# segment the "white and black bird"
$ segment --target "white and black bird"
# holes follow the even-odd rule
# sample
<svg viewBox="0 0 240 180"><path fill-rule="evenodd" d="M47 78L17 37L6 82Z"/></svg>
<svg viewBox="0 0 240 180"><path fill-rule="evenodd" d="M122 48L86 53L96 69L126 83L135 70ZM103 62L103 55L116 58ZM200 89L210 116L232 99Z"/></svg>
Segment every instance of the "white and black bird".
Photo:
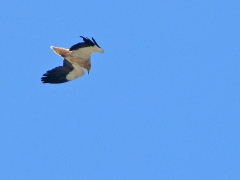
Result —
<svg viewBox="0 0 240 180"><path fill-rule="evenodd" d="M93 37L91 41L90 39L82 36L79 36L84 39L82 40L85 42L81 42L74 45L68 49L57 47L51 46L51 49L57 54L63 57L64 58L63 62L63 66L59 66L53 69L46 72L40 80L44 83L55 84L64 83L75 79L84 75L84 68L88 71L88 75L89 74L91 67L91 54L95 52L105 53L104 52L104 51L97 43L94 39Z"/></svg>

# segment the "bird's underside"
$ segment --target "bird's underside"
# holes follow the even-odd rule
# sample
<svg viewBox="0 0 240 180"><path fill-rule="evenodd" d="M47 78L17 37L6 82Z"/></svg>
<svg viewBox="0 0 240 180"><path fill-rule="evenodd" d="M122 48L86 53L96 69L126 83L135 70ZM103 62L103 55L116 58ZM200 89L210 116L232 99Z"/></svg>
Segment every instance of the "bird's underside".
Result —
<svg viewBox="0 0 240 180"><path fill-rule="evenodd" d="M84 69L85 69L89 72L91 68L91 54L94 52L99 52L103 53L103 50L99 47L94 39L93 40L92 42L90 39L80 36L83 38L84 42L73 45L70 49L63 48L51 46L51 49L57 54L64 58L63 63L63 65L61 66L56 67L46 72L40 80L44 83L55 84L64 83L75 79L84 75Z"/></svg>

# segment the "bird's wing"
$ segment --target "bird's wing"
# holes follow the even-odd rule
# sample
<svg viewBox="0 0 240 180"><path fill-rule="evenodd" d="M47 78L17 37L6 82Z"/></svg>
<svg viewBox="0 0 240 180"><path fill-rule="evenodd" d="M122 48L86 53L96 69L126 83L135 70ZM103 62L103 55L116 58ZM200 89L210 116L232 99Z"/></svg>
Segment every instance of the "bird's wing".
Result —
<svg viewBox="0 0 240 180"><path fill-rule="evenodd" d="M71 46L69 50L71 51L80 49L81 48L90 47L95 45L96 44L98 46L95 40L93 38L93 41L92 41L88 38L81 36L80 35L81 39L82 37L84 42L78 43L72 46Z"/></svg>
<svg viewBox="0 0 240 180"><path fill-rule="evenodd" d="M79 77L84 75L84 71L82 67L77 64L73 64L68 61L69 60L64 59L63 64L63 66L59 66L50 70L45 73L41 79L43 83L47 83L54 84L64 83L75 79Z"/></svg>
<svg viewBox="0 0 240 180"><path fill-rule="evenodd" d="M72 46L71 46L69 50L72 51L77 50L81 48L89 47L89 45L85 43L81 42L83 43L78 43Z"/></svg>

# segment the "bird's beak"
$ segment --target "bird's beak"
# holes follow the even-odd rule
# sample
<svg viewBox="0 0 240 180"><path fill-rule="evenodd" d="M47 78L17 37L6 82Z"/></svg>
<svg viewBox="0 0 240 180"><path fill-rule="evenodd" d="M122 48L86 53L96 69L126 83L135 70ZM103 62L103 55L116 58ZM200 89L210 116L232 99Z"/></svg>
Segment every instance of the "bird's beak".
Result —
<svg viewBox="0 0 240 180"><path fill-rule="evenodd" d="M104 50L102 48L100 53L104 53Z"/></svg>

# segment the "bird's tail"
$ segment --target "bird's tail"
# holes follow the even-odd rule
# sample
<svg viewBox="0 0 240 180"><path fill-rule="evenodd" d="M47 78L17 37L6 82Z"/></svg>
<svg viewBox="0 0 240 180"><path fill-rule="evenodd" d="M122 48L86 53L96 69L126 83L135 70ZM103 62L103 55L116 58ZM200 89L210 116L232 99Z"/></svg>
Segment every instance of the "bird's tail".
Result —
<svg viewBox="0 0 240 180"><path fill-rule="evenodd" d="M70 51L68 49L57 47L51 46L50 48L57 54L63 57L65 57Z"/></svg>

